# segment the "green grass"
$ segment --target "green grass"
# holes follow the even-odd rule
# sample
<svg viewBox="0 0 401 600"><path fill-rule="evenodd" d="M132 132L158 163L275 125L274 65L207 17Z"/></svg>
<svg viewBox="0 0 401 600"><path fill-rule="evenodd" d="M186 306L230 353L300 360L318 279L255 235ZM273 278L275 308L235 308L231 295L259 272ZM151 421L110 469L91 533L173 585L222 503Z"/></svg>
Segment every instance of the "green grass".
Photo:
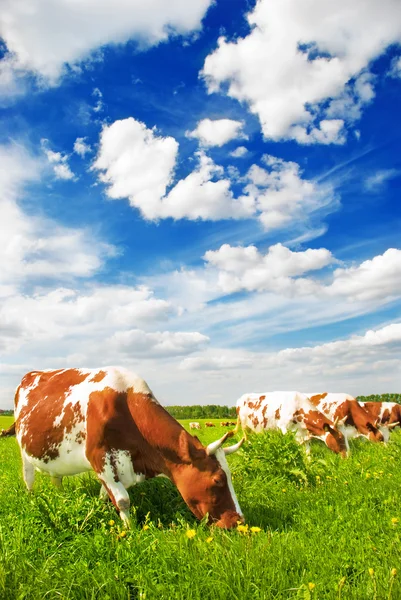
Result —
<svg viewBox="0 0 401 600"><path fill-rule="evenodd" d="M229 457L238 498L249 526L261 527L261 532L220 531L195 521L172 484L168 480L157 479L140 484L130 492L134 524L127 534L111 504L98 499L99 483L90 475L67 479L63 490L55 489L45 475L37 474L34 493L28 494L24 487L17 444L14 438L0 439L0 600L51 599L169 600L286 599L398 600L401 596L399 576L390 574L393 568L401 569L401 505L400 501L401 475L399 467L401 452L401 433L394 432L388 447L359 442L352 445L352 456L344 461L317 442L312 447L312 460L307 461L303 451L291 437L275 433L253 437L243 450ZM227 429L217 427L195 432L205 444L217 438ZM2 417L0 427L8 427L13 419ZM186 534L190 529L196 533L190 540Z"/></svg>

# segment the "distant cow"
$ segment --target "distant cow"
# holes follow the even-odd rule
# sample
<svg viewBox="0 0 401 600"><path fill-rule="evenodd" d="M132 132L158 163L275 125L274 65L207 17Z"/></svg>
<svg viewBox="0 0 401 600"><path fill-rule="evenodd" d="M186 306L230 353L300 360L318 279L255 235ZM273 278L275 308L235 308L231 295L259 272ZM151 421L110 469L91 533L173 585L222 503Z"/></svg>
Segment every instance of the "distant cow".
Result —
<svg viewBox="0 0 401 600"><path fill-rule="evenodd" d="M211 422L206 422L205 425L207 427L216 427L214 426L216 425Z"/></svg>
<svg viewBox="0 0 401 600"><path fill-rule="evenodd" d="M0 437L16 436L15 435L15 423L14 423L7 429L2 429L0 433Z"/></svg>
<svg viewBox="0 0 401 600"><path fill-rule="evenodd" d="M266 430L278 429L285 433L289 431L293 431L298 442L307 444L307 451L309 439L314 438L322 440L330 449L345 456L346 452L346 444L343 434L337 430L335 424L313 406L306 395L298 392L268 392L263 394L253 393L245 394L239 398L236 405L238 418L237 427L241 426L245 434L247 428L255 432L260 432Z"/></svg>
<svg viewBox="0 0 401 600"><path fill-rule="evenodd" d="M313 405L322 412L329 418L333 420L338 419L338 427L346 437L348 447L348 439L362 436L373 442L384 442L384 436L376 426L377 420L368 410L351 395L344 393L325 393L312 393L308 395Z"/></svg>
<svg viewBox="0 0 401 600"><path fill-rule="evenodd" d="M63 476L93 470L102 484L103 494L108 494L123 520L128 524L130 502L127 488L146 479L162 474L168 477L177 487L185 502L197 518L201 519L208 513L210 522L224 528L234 527L243 517L232 484L226 455L237 450L243 441L223 450L222 444L229 437L230 431L220 439L204 447L198 439L190 435L158 402L144 380L121 367L106 367L99 369L72 369L31 372L24 376L15 396L16 436L21 449L24 479L28 489L32 489L36 469L49 474L59 484Z"/></svg>
<svg viewBox="0 0 401 600"><path fill-rule="evenodd" d="M200 423L198 422L190 422L189 424L189 428L191 429L195 429L200 430L201 428Z"/></svg>
<svg viewBox="0 0 401 600"><path fill-rule="evenodd" d="M228 422L220 422L220 426L223 427L228 427L230 426L230 422L226 421Z"/></svg>
<svg viewBox="0 0 401 600"><path fill-rule="evenodd" d="M387 442L389 436L388 432L392 429L401 426L401 405L395 402L359 402L376 420L377 424L384 436ZM386 434L386 429L387 431L387 437Z"/></svg>

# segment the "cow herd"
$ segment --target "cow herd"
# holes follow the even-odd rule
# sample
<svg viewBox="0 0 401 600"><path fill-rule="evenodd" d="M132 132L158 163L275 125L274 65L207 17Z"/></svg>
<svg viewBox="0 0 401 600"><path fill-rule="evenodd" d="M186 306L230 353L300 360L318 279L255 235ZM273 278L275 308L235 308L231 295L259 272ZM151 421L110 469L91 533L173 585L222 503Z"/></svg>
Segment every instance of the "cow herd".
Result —
<svg viewBox="0 0 401 600"><path fill-rule="evenodd" d="M283 433L293 431L298 442L306 445L308 451L311 438L320 439L334 452L346 455L349 450L349 438L363 437L372 442L388 441L391 430L400 425L401 419L401 407L398 403L384 402L358 402L353 396L343 393L268 392L263 394L244 394L237 402L237 413L238 417L236 431L241 427L246 435L248 429L258 433L265 430L280 429Z"/></svg>
<svg viewBox="0 0 401 600"><path fill-rule="evenodd" d="M295 432L295 438L308 449L311 438L321 439L333 452L346 456L350 438L361 436L373 442L387 441L391 430L401 424L401 405L388 402L359 402L348 394L284 392L243 394L236 403L237 423L225 420L219 424L223 427L236 427L205 447L196 436L192 436L160 405L144 380L122 367L106 367L98 369L65 369L31 372L24 376L15 393L15 422L0 435L4 437L15 435L21 450L24 480L28 490L32 490L36 470L49 474L54 484L60 486L64 476L93 470L101 483L100 496L110 499L126 524L130 523L130 499L126 489L149 478L165 476L173 482L191 511L199 520L207 516L209 522L223 528L231 528L244 520L234 489L226 456L238 450L246 438L247 429L257 432L274 429ZM222 446L241 427L245 436L230 448ZM190 422L190 430L201 429L200 422ZM206 422L204 427L214 427L213 422Z"/></svg>

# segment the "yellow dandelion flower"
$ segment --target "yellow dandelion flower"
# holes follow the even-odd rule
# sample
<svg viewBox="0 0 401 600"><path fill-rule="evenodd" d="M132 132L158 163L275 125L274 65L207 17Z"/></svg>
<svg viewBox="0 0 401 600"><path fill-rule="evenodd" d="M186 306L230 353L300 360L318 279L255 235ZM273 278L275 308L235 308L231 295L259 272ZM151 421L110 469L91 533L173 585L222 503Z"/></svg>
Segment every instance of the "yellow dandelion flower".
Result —
<svg viewBox="0 0 401 600"><path fill-rule="evenodd" d="M239 525L238 524L237 529L240 533L247 533L248 531L248 525Z"/></svg>
<svg viewBox="0 0 401 600"><path fill-rule="evenodd" d="M374 570L373 568L369 568L368 571L369 574L372 578L374 575Z"/></svg>
<svg viewBox="0 0 401 600"><path fill-rule="evenodd" d="M315 588L315 584L311 582L309 582L308 585L309 590L311 591Z"/></svg>
<svg viewBox="0 0 401 600"><path fill-rule="evenodd" d="M206 541L207 543L211 543L213 541L213 537L211 536L207 538Z"/></svg>
<svg viewBox="0 0 401 600"><path fill-rule="evenodd" d="M391 576L394 577L397 575L397 569L395 568L394 567L391 571Z"/></svg>
<svg viewBox="0 0 401 600"><path fill-rule="evenodd" d="M391 522L393 525L397 525L399 522L399 518L395 517L394 516L391 520Z"/></svg>
<svg viewBox="0 0 401 600"><path fill-rule="evenodd" d="M142 529L146 531L147 530L149 529L149 525L145 524Z"/></svg>
<svg viewBox="0 0 401 600"><path fill-rule="evenodd" d="M196 535L196 531L193 529L188 529L185 534L188 539L191 539L195 537Z"/></svg>
<svg viewBox="0 0 401 600"><path fill-rule="evenodd" d="M284 488L283 490L282 488L282 493L286 493L287 490Z"/></svg>
<svg viewBox="0 0 401 600"><path fill-rule="evenodd" d="M251 532L256 533L260 532L261 530L261 528L256 526L253 526L250 528Z"/></svg>
<svg viewBox="0 0 401 600"><path fill-rule="evenodd" d="M123 538L126 537L127 533L127 532L123 530L123 531L120 532L119 537Z"/></svg>
<svg viewBox="0 0 401 600"><path fill-rule="evenodd" d="M344 485L348 485L348 481L344 481Z"/></svg>
<svg viewBox="0 0 401 600"><path fill-rule="evenodd" d="M109 526L111 527L115 525L115 521L114 520L110 520L109 522Z"/></svg>
<svg viewBox="0 0 401 600"><path fill-rule="evenodd" d="M371 476L372 475L368 472L367 471L365 475L366 479L369 479Z"/></svg>

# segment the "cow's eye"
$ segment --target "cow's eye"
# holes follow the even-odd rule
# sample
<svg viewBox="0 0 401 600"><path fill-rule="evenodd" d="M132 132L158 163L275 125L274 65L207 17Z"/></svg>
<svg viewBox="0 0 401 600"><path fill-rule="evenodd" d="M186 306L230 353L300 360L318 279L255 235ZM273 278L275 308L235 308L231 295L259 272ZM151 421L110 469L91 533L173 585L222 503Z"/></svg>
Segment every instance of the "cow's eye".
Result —
<svg viewBox="0 0 401 600"><path fill-rule="evenodd" d="M224 486L225 483L225 479L223 475L215 475L213 478L213 484L216 486L220 487Z"/></svg>

